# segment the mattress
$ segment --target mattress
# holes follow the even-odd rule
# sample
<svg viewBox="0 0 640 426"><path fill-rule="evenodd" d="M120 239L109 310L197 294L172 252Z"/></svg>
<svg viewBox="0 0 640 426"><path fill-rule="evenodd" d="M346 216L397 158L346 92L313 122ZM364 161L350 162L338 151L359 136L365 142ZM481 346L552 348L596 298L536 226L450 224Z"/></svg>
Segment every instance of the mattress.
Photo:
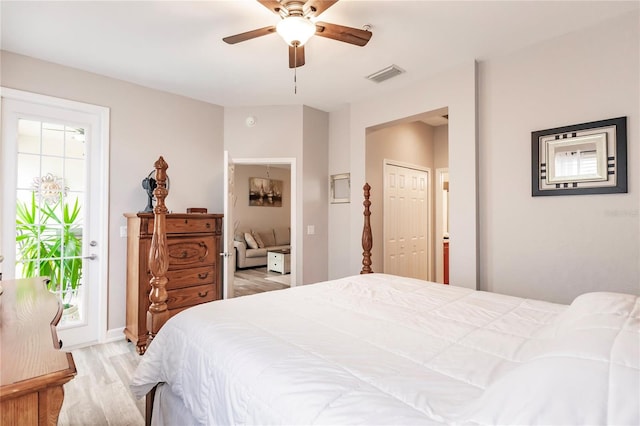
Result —
<svg viewBox="0 0 640 426"><path fill-rule="evenodd" d="M195 424L532 424L640 424L640 304L637 296L605 292L584 294L568 306L380 274L370 274L199 305L170 318L152 342L137 368L130 388L140 398L157 384L162 382Z"/></svg>

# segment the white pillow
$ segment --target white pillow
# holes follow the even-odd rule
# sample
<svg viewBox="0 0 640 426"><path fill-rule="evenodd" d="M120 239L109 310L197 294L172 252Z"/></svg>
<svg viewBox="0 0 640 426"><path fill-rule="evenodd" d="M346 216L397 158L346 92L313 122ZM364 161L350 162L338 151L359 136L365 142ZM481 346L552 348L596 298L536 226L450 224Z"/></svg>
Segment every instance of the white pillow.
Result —
<svg viewBox="0 0 640 426"><path fill-rule="evenodd" d="M488 386L480 398L472 403L460 420L463 423L487 425L525 425L538 424L553 425L608 424L608 392L609 367L607 363L592 360L567 357L545 357L526 362L500 377ZM629 389L628 403L633 404L633 390Z"/></svg>
<svg viewBox="0 0 640 426"><path fill-rule="evenodd" d="M256 249L259 248L258 244L254 238L251 233L246 232L244 235L246 243L247 243L248 247L252 249Z"/></svg>

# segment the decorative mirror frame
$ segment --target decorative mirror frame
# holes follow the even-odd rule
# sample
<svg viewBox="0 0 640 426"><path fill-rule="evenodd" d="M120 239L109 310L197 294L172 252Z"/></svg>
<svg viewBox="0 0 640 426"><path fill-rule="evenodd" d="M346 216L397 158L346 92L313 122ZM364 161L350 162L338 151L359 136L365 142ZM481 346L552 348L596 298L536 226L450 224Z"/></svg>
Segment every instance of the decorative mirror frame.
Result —
<svg viewBox="0 0 640 426"><path fill-rule="evenodd" d="M626 126L627 116L532 132L531 137L532 161L532 196L593 194L614 193L627 193L627 130ZM562 153L580 154L580 147L588 146L589 153L595 153L595 171L587 175L563 175L556 171L556 162L549 161Z"/></svg>
<svg viewBox="0 0 640 426"><path fill-rule="evenodd" d="M330 203L350 203L350 173L343 173L343 174L330 175L330 194L329 199Z"/></svg>

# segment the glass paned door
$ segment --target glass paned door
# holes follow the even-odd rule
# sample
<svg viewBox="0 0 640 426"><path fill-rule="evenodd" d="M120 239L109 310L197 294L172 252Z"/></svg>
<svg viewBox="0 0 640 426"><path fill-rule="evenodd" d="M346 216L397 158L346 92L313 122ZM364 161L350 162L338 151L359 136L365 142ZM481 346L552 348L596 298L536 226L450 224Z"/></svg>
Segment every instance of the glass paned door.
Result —
<svg viewBox="0 0 640 426"><path fill-rule="evenodd" d="M4 261L2 265L3 279L45 276L49 278L48 288L60 298L64 307L62 317L57 327L59 337L67 348L80 347L105 340L107 332L107 309L108 165L108 108L4 88L0 88L2 96L2 133L1 156L2 194L0 240Z"/></svg>
<svg viewBox="0 0 640 426"><path fill-rule="evenodd" d="M64 306L60 327L86 322L86 302L83 296L83 238L86 182L87 178L86 165L85 128L44 121L28 119L18 119L17 150L16 225L16 278L46 276L50 278L49 289L58 295Z"/></svg>

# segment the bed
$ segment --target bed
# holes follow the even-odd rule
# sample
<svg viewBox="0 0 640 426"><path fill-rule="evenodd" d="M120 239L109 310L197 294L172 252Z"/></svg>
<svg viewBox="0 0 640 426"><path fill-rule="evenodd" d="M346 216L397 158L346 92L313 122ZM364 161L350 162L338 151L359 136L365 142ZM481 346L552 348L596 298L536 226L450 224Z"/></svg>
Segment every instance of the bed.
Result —
<svg viewBox="0 0 640 426"><path fill-rule="evenodd" d="M135 373L131 387L136 396L155 395L152 424L333 424L640 424L640 301L636 295L602 292L583 294L567 306L376 273L366 273L336 280L200 305L189 309L163 323L148 321L153 338ZM364 270L370 271L371 236L368 230L368 197L365 197ZM162 268L152 280L152 286L162 282ZM158 302L161 311L162 291L154 289ZM157 241L163 240L161 225Z"/></svg>

